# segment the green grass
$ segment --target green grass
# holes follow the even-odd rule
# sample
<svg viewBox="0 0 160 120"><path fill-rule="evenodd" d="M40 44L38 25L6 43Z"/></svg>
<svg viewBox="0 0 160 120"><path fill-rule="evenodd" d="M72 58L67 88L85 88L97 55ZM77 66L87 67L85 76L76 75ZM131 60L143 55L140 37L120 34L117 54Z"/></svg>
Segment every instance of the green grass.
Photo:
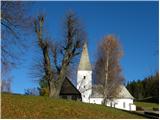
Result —
<svg viewBox="0 0 160 120"><path fill-rule="evenodd" d="M146 110L153 110L153 108L159 108L159 104L154 103L140 102L137 102L133 103L137 105L135 106L139 106L145 109Z"/></svg>
<svg viewBox="0 0 160 120"><path fill-rule="evenodd" d="M127 118L134 119L134 118L138 119L140 118L144 118L144 117L136 115L132 113L116 109L99 105L92 104L88 104L76 101L59 99L52 99L47 97L35 96L28 96L18 95L6 94L2 93L1 98L1 103L2 101L1 108L1 117L4 118L38 118L36 119L45 118L71 118L111 118L109 119L117 118L115 119L122 118L120 119Z"/></svg>

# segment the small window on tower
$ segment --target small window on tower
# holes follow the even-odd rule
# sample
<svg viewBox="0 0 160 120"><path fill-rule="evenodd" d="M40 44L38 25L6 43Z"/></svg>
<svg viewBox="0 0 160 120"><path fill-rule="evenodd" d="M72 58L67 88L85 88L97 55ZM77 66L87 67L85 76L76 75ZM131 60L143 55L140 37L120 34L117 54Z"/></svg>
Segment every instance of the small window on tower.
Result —
<svg viewBox="0 0 160 120"><path fill-rule="evenodd" d="M85 86L84 87L85 89Z"/></svg>
<svg viewBox="0 0 160 120"><path fill-rule="evenodd" d="M86 76L83 76L83 79L86 79Z"/></svg>

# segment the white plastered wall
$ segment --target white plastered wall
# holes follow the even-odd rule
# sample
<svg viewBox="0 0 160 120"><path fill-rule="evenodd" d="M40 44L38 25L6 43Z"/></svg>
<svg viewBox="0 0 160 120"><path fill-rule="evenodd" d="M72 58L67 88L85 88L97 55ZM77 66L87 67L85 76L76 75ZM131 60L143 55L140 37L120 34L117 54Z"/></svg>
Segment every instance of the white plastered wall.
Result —
<svg viewBox="0 0 160 120"><path fill-rule="evenodd" d="M92 92L92 71L83 70L79 70L77 74L77 89L81 92L82 98L82 102L86 102L89 103L89 98Z"/></svg>
<svg viewBox="0 0 160 120"><path fill-rule="evenodd" d="M133 99L128 99L130 98L126 99L115 99L111 101L108 101L106 105L112 107L114 107L120 109L131 111L136 111L136 107L133 103Z"/></svg>
<svg viewBox="0 0 160 120"><path fill-rule="evenodd" d="M103 100L103 98L90 98L90 103L97 104L102 104Z"/></svg>

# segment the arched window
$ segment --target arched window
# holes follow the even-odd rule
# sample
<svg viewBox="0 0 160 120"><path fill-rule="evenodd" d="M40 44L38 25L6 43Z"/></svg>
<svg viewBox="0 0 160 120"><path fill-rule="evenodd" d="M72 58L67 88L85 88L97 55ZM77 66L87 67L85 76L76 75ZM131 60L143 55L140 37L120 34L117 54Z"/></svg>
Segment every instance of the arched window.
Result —
<svg viewBox="0 0 160 120"><path fill-rule="evenodd" d="M83 76L83 79L86 79L86 76Z"/></svg>

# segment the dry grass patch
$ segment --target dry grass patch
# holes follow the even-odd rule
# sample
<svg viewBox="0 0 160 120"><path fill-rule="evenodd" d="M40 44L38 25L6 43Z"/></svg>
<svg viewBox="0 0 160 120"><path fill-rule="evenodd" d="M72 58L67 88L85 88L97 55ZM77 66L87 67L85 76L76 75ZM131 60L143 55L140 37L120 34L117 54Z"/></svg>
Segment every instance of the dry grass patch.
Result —
<svg viewBox="0 0 160 120"><path fill-rule="evenodd" d="M58 118L96 118L103 118L107 119L108 118L112 119L117 118L115 119L122 118L120 119L126 118L130 118L134 119L134 118L138 119L141 118L145 118L131 113L116 109L108 107L102 106L103 105L88 104L76 101L59 99L52 99L47 97L35 96L28 96L18 95L6 94L2 93L2 107L1 105L2 113L2 118L40 118L53 118L51 119Z"/></svg>

